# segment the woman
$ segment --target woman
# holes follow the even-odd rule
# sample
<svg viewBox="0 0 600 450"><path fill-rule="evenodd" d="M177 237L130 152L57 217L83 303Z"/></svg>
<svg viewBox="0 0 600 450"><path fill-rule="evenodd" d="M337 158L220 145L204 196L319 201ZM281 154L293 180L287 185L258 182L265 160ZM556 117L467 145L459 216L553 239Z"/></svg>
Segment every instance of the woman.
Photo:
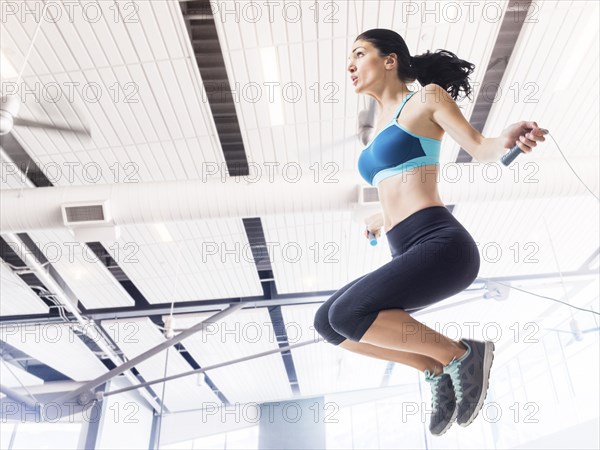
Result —
<svg viewBox="0 0 600 450"><path fill-rule="evenodd" d="M431 384L433 409L429 427L432 434L441 435L455 422L465 427L478 415L486 395L494 347L493 343L462 339L456 342L415 320L409 314L463 291L476 279L480 265L478 249L471 235L443 205L437 190L440 142L445 131L478 162L497 161L516 142L523 152L530 153L538 141L544 141L543 133L535 122L518 122L508 127L496 138L485 138L465 120L455 102L461 89L469 97L471 89L468 79L475 66L444 50L412 57L402 37L392 30L373 29L360 34L354 42L348 68L356 92L373 97L379 106L379 123L371 141L360 155L358 166L361 174L368 183L377 186L383 213L366 219L367 229L379 236L383 226L393 259L378 269L351 282L338 291L319 308L314 319L314 327L327 342L358 353L407 365L424 372L426 380ZM405 84L416 79L423 88L418 92L411 92Z"/></svg>

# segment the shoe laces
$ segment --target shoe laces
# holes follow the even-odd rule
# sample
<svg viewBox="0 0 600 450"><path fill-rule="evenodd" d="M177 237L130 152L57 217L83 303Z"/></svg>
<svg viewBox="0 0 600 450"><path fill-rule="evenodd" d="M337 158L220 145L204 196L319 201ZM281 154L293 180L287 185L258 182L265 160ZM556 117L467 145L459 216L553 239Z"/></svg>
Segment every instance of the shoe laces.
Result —
<svg viewBox="0 0 600 450"><path fill-rule="evenodd" d="M425 373L425 380L431 385L432 397L432 409L437 410L439 394L438 396L439 382L442 379L441 374L436 376L431 372L427 368L424 373Z"/></svg>
<svg viewBox="0 0 600 450"><path fill-rule="evenodd" d="M450 375L453 385L457 402L461 402L463 393L462 390L462 386L460 374L460 368L462 361L458 360L454 357L453 357L449 364L444 368L444 372Z"/></svg>

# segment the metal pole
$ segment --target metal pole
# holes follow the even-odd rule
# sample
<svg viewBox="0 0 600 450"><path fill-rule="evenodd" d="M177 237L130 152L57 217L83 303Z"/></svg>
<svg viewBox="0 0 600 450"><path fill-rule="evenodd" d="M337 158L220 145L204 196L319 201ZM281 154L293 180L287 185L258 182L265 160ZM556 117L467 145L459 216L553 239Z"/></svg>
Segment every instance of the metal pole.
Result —
<svg viewBox="0 0 600 450"><path fill-rule="evenodd" d="M126 362L80 387L74 391L64 395L54 401L60 403L78 396L85 393L89 393L93 389L129 369L168 348L176 344L199 331L203 331L207 323L211 323L224 317L242 308L243 304L239 303L231 306L219 312L168 340L165 341L149 350Z"/></svg>
<svg viewBox="0 0 600 450"><path fill-rule="evenodd" d="M17 402L23 403L38 410L41 405L35 401L28 397L24 396L10 388L4 385L0 384L0 392L4 394L13 400Z"/></svg>
<svg viewBox="0 0 600 450"><path fill-rule="evenodd" d="M306 341L301 343L290 345L248 356L233 360L194 370L147 382L134 386L132 386L109 392L103 393L104 398L105 397L152 385L195 374L202 373L206 371L229 365L264 356L275 353L279 353L291 349L323 341L322 339L311 341Z"/></svg>

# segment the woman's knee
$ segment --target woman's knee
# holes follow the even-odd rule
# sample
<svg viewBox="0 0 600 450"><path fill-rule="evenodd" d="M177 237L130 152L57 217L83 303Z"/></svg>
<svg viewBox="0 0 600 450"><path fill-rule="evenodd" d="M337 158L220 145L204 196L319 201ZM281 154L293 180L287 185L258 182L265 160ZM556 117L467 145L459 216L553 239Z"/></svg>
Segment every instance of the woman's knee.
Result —
<svg viewBox="0 0 600 450"><path fill-rule="evenodd" d="M349 338L350 338L356 324L357 319L352 313L353 310L340 302L337 302L329 308L328 317L328 321L331 327L338 333Z"/></svg>
<svg viewBox="0 0 600 450"><path fill-rule="evenodd" d="M367 276L369 274L366 274L348 283L337 291L325 302L320 307L315 314L313 325L315 330L330 343L337 345L348 338L343 334L339 333L331 324L331 310L340 303L340 298L345 294L348 289ZM339 316L338 312L335 317ZM346 319L340 319L343 321Z"/></svg>
<svg viewBox="0 0 600 450"><path fill-rule="evenodd" d="M328 304L325 303L316 311L313 323L314 328L320 336L324 338L327 342L332 344L337 345L347 338L338 333L334 330L329 322L328 315L330 309Z"/></svg>

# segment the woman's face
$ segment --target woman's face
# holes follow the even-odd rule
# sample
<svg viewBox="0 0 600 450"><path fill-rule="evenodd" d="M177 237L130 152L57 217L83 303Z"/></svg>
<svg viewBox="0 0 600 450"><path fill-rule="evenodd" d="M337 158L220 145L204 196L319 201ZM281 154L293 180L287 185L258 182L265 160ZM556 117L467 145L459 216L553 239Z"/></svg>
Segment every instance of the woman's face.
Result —
<svg viewBox="0 0 600 450"><path fill-rule="evenodd" d="M353 43L351 54L348 59L349 60L348 69L356 93L367 93L373 87L375 83L384 81L386 60L390 61L390 57L380 57L376 48L366 41L358 40Z"/></svg>

